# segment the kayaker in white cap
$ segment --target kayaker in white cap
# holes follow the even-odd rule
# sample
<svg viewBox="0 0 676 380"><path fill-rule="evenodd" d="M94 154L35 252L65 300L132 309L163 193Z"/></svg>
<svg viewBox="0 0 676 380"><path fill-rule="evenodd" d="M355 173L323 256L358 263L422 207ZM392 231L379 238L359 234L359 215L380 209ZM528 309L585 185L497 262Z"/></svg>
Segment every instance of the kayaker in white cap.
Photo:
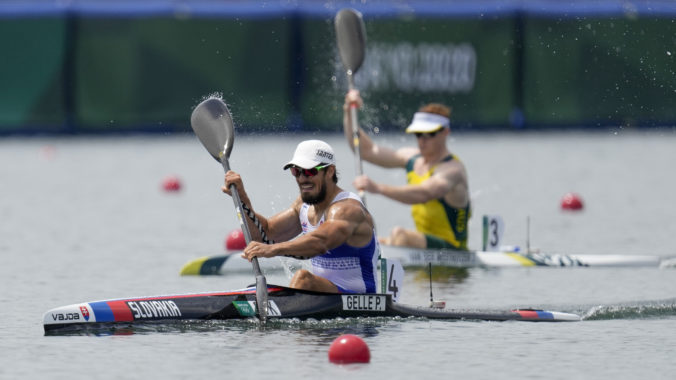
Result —
<svg viewBox="0 0 676 380"><path fill-rule="evenodd" d="M287 210L269 218L256 213L244 188L241 176L233 171L226 172L223 192L230 194L229 187L231 183L237 186L254 240L244 250L242 256L250 261L255 257L264 258L279 256L288 256L311 260L312 271L301 269L294 274L289 286L293 288L340 293L376 292L375 274L378 256L378 242L375 232L373 219L358 195L344 190L337 185L336 160L334 152L330 145L321 140L306 140L298 145L292 158L284 167L295 179L301 194ZM260 229L256 226L255 219L259 221Z"/></svg>

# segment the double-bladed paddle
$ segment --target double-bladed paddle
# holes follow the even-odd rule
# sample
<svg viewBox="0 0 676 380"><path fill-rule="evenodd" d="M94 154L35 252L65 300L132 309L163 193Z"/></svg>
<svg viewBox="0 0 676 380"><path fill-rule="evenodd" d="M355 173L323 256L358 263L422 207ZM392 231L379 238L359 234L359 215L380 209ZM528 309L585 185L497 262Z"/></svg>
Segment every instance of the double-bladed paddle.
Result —
<svg viewBox="0 0 676 380"><path fill-rule="evenodd" d="M210 97L199 104L193 111L191 117L191 126L198 138L213 158L221 163L225 172L230 171L229 158L234 142L234 127L231 115L226 105L220 98ZM257 258L253 257L252 263L256 280L256 303L257 313L261 322L265 323L267 316L268 295L266 279L262 273ZM251 241L251 234L247 223L242 216L242 204L236 186L231 184L230 189L239 221L247 244Z"/></svg>
<svg viewBox="0 0 676 380"><path fill-rule="evenodd" d="M349 88L354 90L354 75L361 66L365 56L366 35L365 28L361 13L353 9L346 8L339 11L335 17L335 27L337 44L342 62L346 70ZM353 136L353 143L356 161L356 169L357 175L363 174L363 169L360 151L359 127L357 115L357 104L350 105L350 113ZM365 201L364 192L360 191L361 198Z"/></svg>

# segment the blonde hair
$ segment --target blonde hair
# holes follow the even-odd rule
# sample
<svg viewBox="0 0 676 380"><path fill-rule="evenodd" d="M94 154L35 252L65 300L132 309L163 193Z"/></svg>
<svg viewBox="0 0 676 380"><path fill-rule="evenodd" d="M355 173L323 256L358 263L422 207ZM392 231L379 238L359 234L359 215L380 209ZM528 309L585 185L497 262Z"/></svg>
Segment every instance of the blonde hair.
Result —
<svg viewBox="0 0 676 380"><path fill-rule="evenodd" d="M419 112L423 112L437 114L449 118L451 114L452 108L439 103L430 103L420 107Z"/></svg>

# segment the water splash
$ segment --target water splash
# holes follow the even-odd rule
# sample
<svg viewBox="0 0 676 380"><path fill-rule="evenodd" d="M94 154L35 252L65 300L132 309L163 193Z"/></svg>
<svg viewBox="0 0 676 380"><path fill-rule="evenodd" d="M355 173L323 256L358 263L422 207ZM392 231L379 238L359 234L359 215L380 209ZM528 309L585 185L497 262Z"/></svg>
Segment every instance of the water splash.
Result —
<svg viewBox="0 0 676 380"><path fill-rule="evenodd" d="M593 307L583 314L582 320L604 320L627 319L660 319L676 317L676 299L669 299L671 300L642 302L630 304L607 305L601 305Z"/></svg>
<svg viewBox="0 0 676 380"><path fill-rule="evenodd" d="M195 333L225 331L247 333L251 331L266 331L281 330L322 333L328 333L332 336L346 332L368 336L377 335L377 329L390 323L407 320L416 320L416 318L386 317L357 317L355 318L338 318L326 320L308 319L304 320L296 319L270 319L264 326L255 318L236 320L188 320L166 321L147 321L131 323L100 323L92 326L84 325L77 325L51 331L45 333L46 336L107 336L130 335L141 335L163 333L175 334L180 333Z"/></svg>

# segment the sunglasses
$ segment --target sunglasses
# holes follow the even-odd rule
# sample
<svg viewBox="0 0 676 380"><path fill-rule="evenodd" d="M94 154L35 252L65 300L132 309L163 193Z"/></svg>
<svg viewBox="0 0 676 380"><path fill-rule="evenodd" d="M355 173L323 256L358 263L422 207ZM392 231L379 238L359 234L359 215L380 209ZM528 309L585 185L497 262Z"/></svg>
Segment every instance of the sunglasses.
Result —
<svg viewBox="0 0 676 380"><path fill-rule="evenodd" d="M295 177L297 178L298 177L302 174L307 177L313 177L319 173L319 171L331 165L329 164L323 164L325 165L320 165L313 168L309 169L300 168L296 166L292 166L290 169L291 174Z"/></svg>
<svg viewBox="0 0 676 380"><path fill-rule="evenodd" d="M428 138L432 138L436 136L436 134L440 131L435 131L433 132L426 133L416 132L415 134L416 138L420 139L421 138L423 137Z"/></svg>

